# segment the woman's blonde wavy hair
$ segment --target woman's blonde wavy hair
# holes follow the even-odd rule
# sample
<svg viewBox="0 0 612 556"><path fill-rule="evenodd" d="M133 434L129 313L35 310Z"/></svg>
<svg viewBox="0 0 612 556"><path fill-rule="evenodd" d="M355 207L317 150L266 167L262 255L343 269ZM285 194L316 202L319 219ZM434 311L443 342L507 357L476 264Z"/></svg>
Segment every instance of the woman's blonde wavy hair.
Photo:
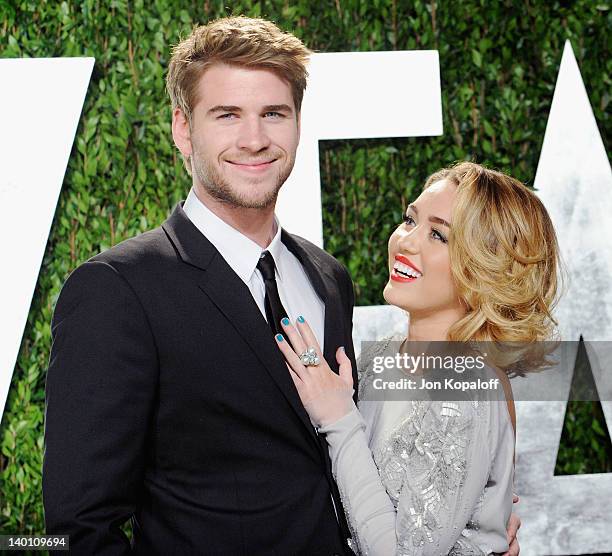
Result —
<svg viewBox="0 0 612 556"><path fill-rule="evenodd" d="M546 357L550 350L550 340L556 340L556 322L551 312L557 303L562 281L562 266L557 239L551 220L543 204L535 194L520 182L512 177L471 162L462 162L432 174L425 183L424 189L441 180L449 180L457 186L456 203L453 210L449 244L451 270L458 294L467 311L466 315L451 327L448 334L450 341L495 342L487 346L490 353L492 345L496 353L490 355L498 367L513 376L542 369L550 364Z"/></svg>

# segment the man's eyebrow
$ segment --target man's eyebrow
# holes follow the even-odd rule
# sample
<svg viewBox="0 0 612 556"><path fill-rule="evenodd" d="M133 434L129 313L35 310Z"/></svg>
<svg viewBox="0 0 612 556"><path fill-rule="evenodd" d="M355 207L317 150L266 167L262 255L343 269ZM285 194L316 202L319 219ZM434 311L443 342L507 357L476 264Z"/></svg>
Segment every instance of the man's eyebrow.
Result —
<svg viewBox="0 0 612 556"><path fill-rule="evenodd" d="M285 104L275 104L273 105L267 105L263 107L263 111L266 112L274 111L277 112L284 112L291 113L294 111L293 110L289 105Z"/></svg>
<svg viewBox="0 0 612 556"><path fill-rule="evenodd" d="M226 113L231 112L235 112L239 113L243 111L240 107L232 105L216 105L208 110L208 114L212 114L221 112ZM283 112L291 114L293 110L289 105L285 104L273 104L271 105L267 105L262 108L262 112Z"/></svg>
<svg viewBox="0 0 612 556"><path fill-rule="evenodd" d="M439 217L435 216L429 216L429 221L443 225L449 228L450 230L451 226L450 223L443 219ZM417 207L413 204L409 204L411 205L408 205L407 210L413 210L418 216L418 211Z"/></svg>
<svg viewBox="0 0 612 556"><path fill-rule="evenodd" d="M227 112L241 112L241 108L237 106L227 105L216 105L208 110L208 113Z"/></svg>

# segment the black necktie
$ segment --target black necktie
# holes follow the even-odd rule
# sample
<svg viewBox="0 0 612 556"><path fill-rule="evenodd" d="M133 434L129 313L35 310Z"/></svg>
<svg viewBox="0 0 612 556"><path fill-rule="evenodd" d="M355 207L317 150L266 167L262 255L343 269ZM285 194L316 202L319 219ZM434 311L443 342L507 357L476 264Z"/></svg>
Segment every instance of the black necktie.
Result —
<svg viewBox="0 0 612 556"><path fill-rule="evenodd" d="M257 268L261 273L264 280L265 288L265 309L267 321L274 334L282 333L286 341L291 345L282 328L280 322L282 318L288 317L288 313L283 306L279 295L275 275L275 265L273 257L268 251L264 251L261 256L257 264ZM342 535L344 539L350 538L351 536L343 509L340 495L331 471L331 464L328 458L324 458L327 451L327 444L321 435L317 434L317 438L324 462L327 460L326 473L330 485L331 493L334 503ZM349 548L345 547L347 554L352 554Z"/></svg>
<svg viewBox="0 0 612 556"><path fill-rule="evenodd" d="M261 256L257 264L257 269L261 272L265 286L265 310L268 323L274 334L280 333L285 335L280 323L281 319L288 317L288 313L283 306L280 298L275 277L275 265L273 257L268 251L264 251Z"/></svg>

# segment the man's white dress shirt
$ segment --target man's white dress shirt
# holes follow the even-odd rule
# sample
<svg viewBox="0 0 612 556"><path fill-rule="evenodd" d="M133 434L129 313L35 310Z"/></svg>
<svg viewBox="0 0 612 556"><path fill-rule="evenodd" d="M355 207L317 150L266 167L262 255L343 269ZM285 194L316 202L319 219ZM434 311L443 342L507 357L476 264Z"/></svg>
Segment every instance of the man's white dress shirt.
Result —
<svg viewBox="0 0 612 556"><path fill-rule="evenodd" d="M271 242L265 249L222 220L200 201L192 188L184 204L183 209L190 220L214 246L225 260L248 287L262 314L265 319L265 287L262 275L256 266L262 253L267 250L273 257L276 268L276 277L280 298L293 324L300 314L305 318L313 331L322 350L324 349L324 321L325 305L315 291L304 269L299 261L281 241L281 226L275 215L275 234Z"/></svg>

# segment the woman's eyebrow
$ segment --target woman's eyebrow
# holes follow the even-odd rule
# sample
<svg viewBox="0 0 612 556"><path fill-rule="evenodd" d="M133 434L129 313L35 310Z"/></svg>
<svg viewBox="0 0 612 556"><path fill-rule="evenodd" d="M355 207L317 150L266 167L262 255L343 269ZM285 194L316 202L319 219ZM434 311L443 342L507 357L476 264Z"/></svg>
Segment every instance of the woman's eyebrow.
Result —
<svg viewBox="0 0 612 556"><path fill-rule="evenodd" d="M450 229L451 227L450 223L443 219L439 217L435 216L429 216L429 221L443 225ZM409 204L411 205L408 205L407 210L413 210L418 216L418 211L417 207L413 204Z"/></svg>
<svg viewBox="0 0 612 556"><path fill-rule="evenodd" d="M450 223L449 223L445 220L439 217L435 216L429 216L429 221L443 225L450 229L451 227Z"/></svg>

